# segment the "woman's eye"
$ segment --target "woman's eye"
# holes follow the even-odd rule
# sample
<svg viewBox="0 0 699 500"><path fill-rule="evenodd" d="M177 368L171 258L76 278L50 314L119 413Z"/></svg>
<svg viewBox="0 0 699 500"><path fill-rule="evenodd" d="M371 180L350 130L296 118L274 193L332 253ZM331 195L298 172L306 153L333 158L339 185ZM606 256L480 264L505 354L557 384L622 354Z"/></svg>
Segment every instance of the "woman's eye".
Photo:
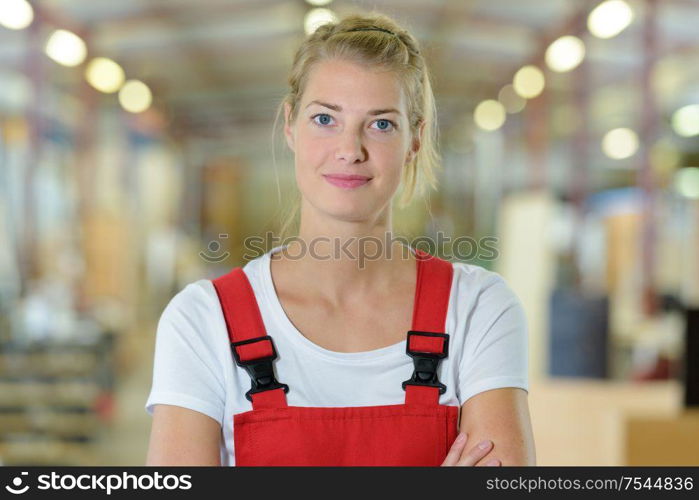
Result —
<svg viewBox="0 0 699 500"><path fill-rule="evenodd" d="M320 125L328 125L330 120L333 118L330 115L326 114L318 114L314 116L311 118L315 121L314 122ZM320 118L320 122L316 120L316 118Z"/></svg>
<svg viewBox="0 0 699 500"><path fill-rule="evenodd" d="M392 121L385 119L380 119L373 122L380 125L379 126L378 130L385 131L391 131L394 127L395 129L395 125Z"/></svg>
<svg viewBox="0 0 699 500"><path fill-rule="evenodd" d="M386 119L379 119L374 122L374 124L378 124L377 130L384 132L392 131L396 127L395 123L390 120ZM325 126L330 125L333 119L330 115L323 113L312 116L312 119L315 123L321 126Z"/></svg>

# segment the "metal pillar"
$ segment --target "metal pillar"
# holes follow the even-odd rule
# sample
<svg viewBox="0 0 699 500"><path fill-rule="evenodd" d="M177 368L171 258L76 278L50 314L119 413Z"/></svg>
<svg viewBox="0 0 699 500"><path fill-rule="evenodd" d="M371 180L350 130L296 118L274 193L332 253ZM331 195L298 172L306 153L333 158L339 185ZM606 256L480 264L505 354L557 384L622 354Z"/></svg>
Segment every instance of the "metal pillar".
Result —
<svg viewBox="0 0 699 500"><path fill-rule="evenodd" d="M657 57L657 0L646 0L642 35L643 61L641 77L642 95L641 109L642 113L640 133L640 166L637 177L637 183L642 192L641 257L642 261L641 270L641 277L644 312L650 316L658 310L658 303L654 280L656 253L655 249L656 231L654 218L655 192L655 181L650 159L650 150L657 137L657 125L659 117L651 80L653 68Z"/></svg>

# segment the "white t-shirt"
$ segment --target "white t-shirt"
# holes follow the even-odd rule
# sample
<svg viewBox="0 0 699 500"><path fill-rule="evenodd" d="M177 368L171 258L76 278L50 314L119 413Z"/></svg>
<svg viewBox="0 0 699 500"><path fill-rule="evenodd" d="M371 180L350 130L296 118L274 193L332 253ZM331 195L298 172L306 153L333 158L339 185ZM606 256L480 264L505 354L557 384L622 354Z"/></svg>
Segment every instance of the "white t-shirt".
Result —
<svg viewBox="0 0 699 500"><path fill-rule="evenodd" d="M206 414L222 425L222 435L220 453L222 466L234 466L233 415L251 410L253 405L244 396L251 386L250 376L233 359L222 309L212 282L204 279L189 284L172 299L163 312L157 327L152 388L145 407L151 416L155 404L166 404L184 407ZM277 247L243 265L243 269L253 289L267 333L272 336L278 353L274 366L278 381L290 385L286 400L290 406L331 407L403 404L406 396L400 384L413 374L413 360L405 353L406 341L371 351L346 353L327 350L312 342L301 334L285 314L274 288L270 268L270 255L282 247ZM441 361L438 371L439 380L448 387L440 397L439 404L460 406L477 393L497 388L517 387L528 391L526 319L520 301L499 275L476 265L453 263L454 271L446 322L446 331L450 336L449 356Z"/></svg>

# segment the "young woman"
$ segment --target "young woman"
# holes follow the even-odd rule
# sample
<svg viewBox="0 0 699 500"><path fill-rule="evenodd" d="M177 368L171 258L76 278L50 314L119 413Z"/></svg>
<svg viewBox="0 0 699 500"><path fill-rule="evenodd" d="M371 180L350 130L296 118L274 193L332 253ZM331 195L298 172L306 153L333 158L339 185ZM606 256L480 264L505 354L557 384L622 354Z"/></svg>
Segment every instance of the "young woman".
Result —
<svg viewBox="0 0 699 500"><path fill-rule="evenodd" d="M535 457L527 400L527 324L519 301L499 275L474 265L448 262L392 240L392 204L401 186L404 202L431 180L436 165L434 100L426 64L414 37L385 15L351 16L316 29L297 50L289 80L291 89L282 104L286 142L294 154L296 179L301 196L299 236L217 279L191 283L175 296L164 311L157 330L153 386L145 408L154 418L147 461L148 465L534 465Z"/></svg>

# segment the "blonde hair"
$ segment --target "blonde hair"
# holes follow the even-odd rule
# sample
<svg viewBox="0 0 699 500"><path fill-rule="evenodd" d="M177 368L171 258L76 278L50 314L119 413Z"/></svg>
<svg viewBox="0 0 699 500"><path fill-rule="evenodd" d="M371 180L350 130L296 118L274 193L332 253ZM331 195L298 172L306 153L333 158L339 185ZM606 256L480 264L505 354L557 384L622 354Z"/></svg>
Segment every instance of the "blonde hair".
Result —
<svg viewBox="0 0 699 500"><path fill-rule="evenodd" d="M401 180L402 190L398 207L403 208L411 202L415 194L423 195L427 187L434 189L437 185L435 171L442 166L437 147L436 107L429 74L424 57L420 52L417 40L394 20L384 14L374 13L368 15L353 14L345 17L336 23L327 23L305 38L296 52L288 79L289 91L279 104L273 127L273 159L276 172L276 161L274 157L274 139L279 117L283 114L285 103L290 105L290 122L295 121L311 67L320 61L336 59L346 60L366 66L375 67L395 72L399 78L407 99L409 125L413 138L418 136L420 125L425 123L420 148L403 170ZM283 216L280 234L283 241L293 231L296 235L301 195L297 188L295 197Z"/></svg>

